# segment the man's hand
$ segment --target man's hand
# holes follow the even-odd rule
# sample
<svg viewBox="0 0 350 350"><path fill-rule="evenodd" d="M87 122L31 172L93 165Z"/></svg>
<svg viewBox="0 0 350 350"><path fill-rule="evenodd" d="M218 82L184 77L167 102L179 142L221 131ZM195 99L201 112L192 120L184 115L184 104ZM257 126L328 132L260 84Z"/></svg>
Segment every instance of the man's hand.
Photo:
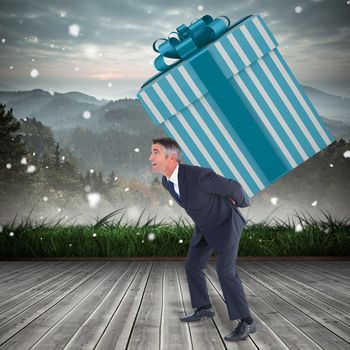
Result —
<svg viewBox="0 0 350 350"><path fill-rule="evenodd" d="M236 206L237 205L235 201L230 197L226 197L228 198L230 202Z"/></svg>

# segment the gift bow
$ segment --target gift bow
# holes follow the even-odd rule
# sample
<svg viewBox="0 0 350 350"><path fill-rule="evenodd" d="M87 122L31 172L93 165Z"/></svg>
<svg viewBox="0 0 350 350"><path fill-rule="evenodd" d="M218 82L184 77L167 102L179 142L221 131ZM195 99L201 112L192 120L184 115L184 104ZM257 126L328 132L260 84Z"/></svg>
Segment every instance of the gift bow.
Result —
<svg viewBox="0 0 350 350"><path fill-rule="evenodd" d="M230 26L230 20L225 16L221 16L214 19L210 15L206 15L191 23L188 27L183 24L176 28L176 32L171 32L168 37L168 39L160 38L153 43L153 49L160 54L155 60L154 63L156 69L162 72L167 70L177 64L178 62L191 56L201 48L220 37ZM164 61L165 57L170 58L177 59L176 62L169 65ZM161 40L163 41L157 48L156 43ZM171 34L176 34L178 38L170 37ZM223 18L227 19L227 23L222 19Z"/></svg>

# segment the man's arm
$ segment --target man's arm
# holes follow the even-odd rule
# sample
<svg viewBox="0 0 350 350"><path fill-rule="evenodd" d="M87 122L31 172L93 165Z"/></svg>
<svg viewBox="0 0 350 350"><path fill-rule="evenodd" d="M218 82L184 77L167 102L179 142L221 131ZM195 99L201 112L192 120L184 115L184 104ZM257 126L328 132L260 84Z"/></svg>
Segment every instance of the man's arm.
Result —
<svg viewBox="0 0 350 350"><path fill-rule="evenodd" d="M199 176L199 185L205 192L216 194L223 197L228 197L232 203L239 207L245 207L249 206L249 201L243 190L241 185L236 181L232 179L228 179L217 174L213 170L207 169Z"/></svg>

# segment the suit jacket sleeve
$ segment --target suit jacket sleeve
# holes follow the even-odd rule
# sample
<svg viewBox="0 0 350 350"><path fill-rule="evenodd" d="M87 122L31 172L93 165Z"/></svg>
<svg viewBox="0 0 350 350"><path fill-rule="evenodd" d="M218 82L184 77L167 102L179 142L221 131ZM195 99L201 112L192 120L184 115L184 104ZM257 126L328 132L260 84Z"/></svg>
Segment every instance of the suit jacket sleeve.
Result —
<svg viewBox="0 0 350 350"><path fill-rule="evenodd" d="M238 207L245 207L249 206L249 201L243 190L242 186L236 181L232 179L228 179L217 174L210 169L205 169L199 178L199 185L202 190L206 192L218 195L223 197L227 197L232 198Z"/></svg>

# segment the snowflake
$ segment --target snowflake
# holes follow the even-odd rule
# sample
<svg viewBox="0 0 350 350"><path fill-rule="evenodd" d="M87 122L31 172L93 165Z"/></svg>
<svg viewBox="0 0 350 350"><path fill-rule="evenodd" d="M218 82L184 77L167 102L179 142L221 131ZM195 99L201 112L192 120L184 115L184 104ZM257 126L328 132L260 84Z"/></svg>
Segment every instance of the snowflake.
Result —
<svg viewBox="0 0 350 350"><path fill-rule="evenodd" d="M30 73L31 77L35 79L36 78L39 76L39 71L36 69L32 69Z"/></svg>
<svg viewBox="0 0 350 350"><path fill-rule="evenodd" d="M108 87L112 87L112 82L109 82L108 85Z"/></svg>
<svg viewBox="0 0 350 350"><path fill-rule="evenodd" d="M149 233L147 237L149 241L153 241L156 237L155 233Z"/></svg>
<svg viewBox="0 0 350 350"><path fill-rule="evenodd" d="M137 153L140 151L139 148L135 148L134 151Z"/></svg>
<svg viewBox="0 0 350 350"><path fill-rule="evenodd" d="M95 233L94 232L92 236L95 237L98 235Z"/></svg>
<svg viewBox="0 0 350 350"><path fill-rule="evenodd" d="M127 192L131 189L128 187L123 190L126 192Z"/></svg>
<svg viewBox="0 0 350 350"><path fill-rule="evenodd" d="M302 223L298 223L295 227L295 232L301 232L303 229L302 225L300 224Z"/></svg>
<svg viewBox="0 0 350 350"><path fill-rule="evenodd" d="M61 156L63 157L61 158L63 162L65 160L65 156Z"/></svg>
<svg viewBox="0 0 350 350"><path fill-rule="evenodd" d="M4 44L5 44L6 40L5 38L2 38L1 42Z"/></svg>
<svg viewBox="0 0 350 350"><path fill-rule="evenodd" d="M74 37L78 37L80 33L80 26L77 24L74 24L70 25L68 29L69 29L69 34Z"/></svg>
<svg viewBox="0 0 350 350"><path fill-rule="evenodd" d="M295 12L298 14L300 14L302 11L303 10L301 6L297 6L296 8L295 6Z"/></svg>
<svg viewBox="0 0 350 350"><path fill-rule="evenodd" d="M48 201L48 197L46 196L44 196L43 199L43 201L46 201L44 202Z"/></svg>
<svg viewBox="0 0 350 350"><path fill-rule="evenodd" d="M22 158L20 163L24 165L28 164L27 163L27 159L24 157Z"/></svg>
<svg viewBox="0 0 350 350"><path fill-rule="evenodd" d="M87 195L88 203L91 209L92 208L96 208L101 199L101 195L97 192L93 192L88 194Z"/></svg>
<svg viewBox="0 0 350 350"><path fill-rule="evenodd" d="M350 150L348 150L343 153L344 158L350 158Z"/></svg>
<svg viewBox="0 0 350 350"><path fill-rule="evenodd" d="M94 169L90 169L89 171L91 174L94 173Z"/></svg>
<svg viewBox="0 0 350 350"><path fill-rule="evenodd" d="M174 204L173 200L171 198L168 202L169 206L173 206Z"/></svg>
<svg viewBox="0 0 350 350"><path fill-rule="evenodd" d="M331 164L329 165L332 169L334 167L333 163L330 163Z"/></svg>
<svg viewBox="0 0 350 350"><path fill-rule="evenodd" d="M80 69L77 65L74 69L74 70L78 72Z"/></svg>
<svg viewBox="0 0 350 350"><path fill-rule="evenodd" d="M89 119L91 116L91 112L86 110L86 111L83 112L83 116L85 119Z"/></svg>
<svg viewBox="0 0 350 350"><path fill-rule="evenodd" d="M276 197L272 197L270 200L270 202L274 205L276 205L278 200L278 198Z"/></svg>
<svg viewBox="0 0 350 350"><path fill-rule="evenodd" d="M13 66L8 67L10 68L11 71L14 67L15 66Z"/></svg>
<svg viewBox="0 0 350 350"><path fill-rule="evenodd" d="M314 203L313 201L311 205L313 206L316 206L318 202L317 201L314 201Z"/></svg>
<svg viewBox="0 0 350 350"><path fill-rule="evenodd" d="M14 232L10 232L9 234L12 238L14 236Z"/></svg>
<svg viewBox="0 0 350 350"><path fill-rule="evenodd" d="M3 231L3 228L0 224L0 233L4 232Z"/></svg>
<svg viewBox="0 0 350 350"><path fill-rule="evenodd" d="M181 240L180 238L179 243L182 244L183 242L182 238Z"/></svg>
<svg viewBox="0 0 350 350"><path fill-rule="evenodd" d="M60 208L58 208L57 211L60 212L63 210Z"/></svg>
<svg viewBox="0 0 350 350"><path fill-rule="evenodd" d="M12 165L9 163L7 163L6 166L7 169L11 169Z"/></svg>
<svg viewBox="0 0 350 350"><path fill-rule="evenodd" d="M86 192L90 192L91 190L91 186L87 185L84 187L84 191Z"/></svg>
<svg viewBox="0 0 350 350"><path fill-rule="evenodd" d="M199 11L203 11L204 7L203 5L199 5L198 8Z"/></svg>
<svg viewBox="0 0 350 350"><path fill-rule="evenodd" d="M36 169L37 168L33 165L29 165L27 168L27 173L33 173Z"/></svg>

